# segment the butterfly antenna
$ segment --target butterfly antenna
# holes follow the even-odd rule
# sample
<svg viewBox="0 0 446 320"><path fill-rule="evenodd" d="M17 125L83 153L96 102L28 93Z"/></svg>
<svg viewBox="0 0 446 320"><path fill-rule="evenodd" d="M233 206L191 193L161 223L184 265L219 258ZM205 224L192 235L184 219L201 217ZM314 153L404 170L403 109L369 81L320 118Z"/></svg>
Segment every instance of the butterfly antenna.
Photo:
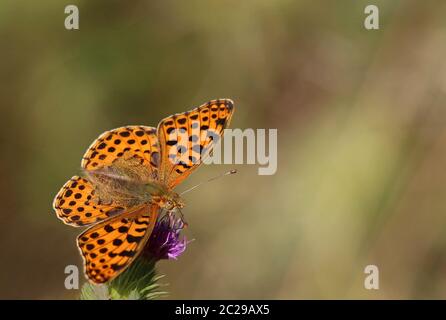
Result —
<svg viewBox="0 0 446 320"><path fill-rule="evenodd" d="M227 175L231 175L237 173L237 171L235 168L224 173L218 175L200 183L186 190L181 193L180 192L180 197L181 196L186 193L191 191L205 183L207 183L222 177Z"/></svg>

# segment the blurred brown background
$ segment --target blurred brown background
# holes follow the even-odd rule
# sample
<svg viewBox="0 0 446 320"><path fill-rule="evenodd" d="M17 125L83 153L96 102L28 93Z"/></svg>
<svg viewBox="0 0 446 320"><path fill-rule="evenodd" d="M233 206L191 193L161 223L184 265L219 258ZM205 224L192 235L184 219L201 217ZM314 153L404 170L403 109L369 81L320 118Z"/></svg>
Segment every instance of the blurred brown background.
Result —
<svg viewBox="0 0 446 320"><path fill-rule="evenodd" d="M182 190L230 168L238 167L239 173L188 193L185 213L190 226L186 237L195 239L178 261L163 261L159 266L171 298L285 298L362 298L446 298L446 28L445 1L321 1L264 0L250 1L92 1L25 1L3 0L0 6L0 68L1 142L0 175L1 231L0 298L64 299L77 298L78 292L64 289L64 266L82 263L74 241L80 230L63 225L51 208L53 197L68 178L79 172L81 156L92 141L103 131L123 125L140 124L155 126L161 118L215 98L232 98L237 105L231 128L277 128L279 137L279 166L275 176L257 176L257 166L204 165L178 190ZM363 26L365 5L374 4L380 8L380 31L367 31ZM364 290L364 266L375 263L380 269L380 291ZM76 3L80 11L80 31L67 31L64 27L64 6Z"/></svg>

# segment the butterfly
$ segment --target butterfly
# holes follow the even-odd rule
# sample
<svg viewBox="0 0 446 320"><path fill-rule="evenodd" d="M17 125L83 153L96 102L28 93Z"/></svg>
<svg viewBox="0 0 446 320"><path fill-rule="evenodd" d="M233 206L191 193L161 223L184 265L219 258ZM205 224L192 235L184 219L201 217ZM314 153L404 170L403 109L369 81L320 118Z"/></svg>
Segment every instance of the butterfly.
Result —
<svg viewBox="0 0 446 320"><path fill-rule="evenodd" d="M234 112L233 102L228 99L211 100L211 101L189 111L170 116L160 121L157 128L145 126L126 126L104 132L89 147L82 159L81 165L84 175L74 176L64 184L54 199L53 206L58 218L66 224L77 227L90 226L77 237L77 243L83 259L86 277L92 282L98 284L110 281L124 271L138 256L147 243L161 210L171 210L184 207L184 202L174 189L197 168L210 153L228 125Z"/></svg>

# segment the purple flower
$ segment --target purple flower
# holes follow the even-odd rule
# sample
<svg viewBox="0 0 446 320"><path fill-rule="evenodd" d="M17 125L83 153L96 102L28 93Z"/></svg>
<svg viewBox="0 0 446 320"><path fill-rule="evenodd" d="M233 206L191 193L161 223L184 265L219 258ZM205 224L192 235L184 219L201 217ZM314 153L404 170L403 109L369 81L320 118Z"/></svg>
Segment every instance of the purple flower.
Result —
<svg viewBox="0 0 446 320"><path fill-rule="evenodd" d="M180 233L184 226L182 219L175 217L172 213L168 213L158 220L156 223L147 245L144 249L145 253L156 260L167 259L176 259L185 251L187 242L186 238L184 237L180 240Z"/></svg>

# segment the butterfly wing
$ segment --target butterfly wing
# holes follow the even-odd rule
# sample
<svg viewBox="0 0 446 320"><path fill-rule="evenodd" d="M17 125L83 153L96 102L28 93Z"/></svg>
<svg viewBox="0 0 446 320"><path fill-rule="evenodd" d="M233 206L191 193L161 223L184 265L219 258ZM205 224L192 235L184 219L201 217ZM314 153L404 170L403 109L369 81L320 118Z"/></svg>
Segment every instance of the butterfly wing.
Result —
<svg viewBox="0 0 446 320"><path fill-rule="evenodd" d="M201 164L203 160L212 150L212 149L223 134L223 130L228 126L234 110L233 104L232 100L226 99L213 100L199 107L187 112L173 115L162 120L159 124L157 129L159 142L161 149L161 159L159 176L160 181L169 188L172 189L188 176Z"/></svg>
<svg viewBox="0 0 446 320"><path fill-rule="evenodd" d="M160 156L159 151L159 144L155 128L144 126L125 126L105 132L96 139L91 145L83 157L81 164L82 168L86 170L98 170L111 165L118 159L138 159L142 164L148 168L152 179L156 180L157 176Z"/></svg>
<svg viewBox="0 0 446 320"><path fill-rule="evenodd" d="M87 177L95 187L96 194L101 203L111 203L128 208L144 203L149 203L151 196L153 187L156 187L156 181L154 181L151 172L140 160L136 155L126 160L119 158L107 167L89 171L84 171Z"/></svg>
<svg viewBox="0 0 446 320"><path fill-rule="evenodd" d="M86 172L87 179L75 176L64 185L54 199L53 206L58 217L67 224L75 226L85 226L108 218L131 206L146 201L144 185L156 181L158 176L159 154L159 145L155 128L142 126L127 126L108 131L99 136L90 146L84 156L81 165Z"/></svg>
<svg viewBox="0 0 446 320"><path fill-rule="evenodd" d="M91 183L87 179L75 176L65 183L56 196L53 202L53 207L59 219L60 219L65 223L74 226L82 226L89 225L108 218L121 212L125 208L112 204L104 205L95 202L95 191Z"/></svg>
<svg viewBox="0 0 446 320"><path fill-rule="evenodd" d="M90 281L98 284L106 282L113 279L127 268L142 251L149 238L158 217L159 209L157 205L153 204L149 206L145 205L137 207L118 216L111 218L93 226L78 236L78 245L84 260L85 273Z"/></svg>

